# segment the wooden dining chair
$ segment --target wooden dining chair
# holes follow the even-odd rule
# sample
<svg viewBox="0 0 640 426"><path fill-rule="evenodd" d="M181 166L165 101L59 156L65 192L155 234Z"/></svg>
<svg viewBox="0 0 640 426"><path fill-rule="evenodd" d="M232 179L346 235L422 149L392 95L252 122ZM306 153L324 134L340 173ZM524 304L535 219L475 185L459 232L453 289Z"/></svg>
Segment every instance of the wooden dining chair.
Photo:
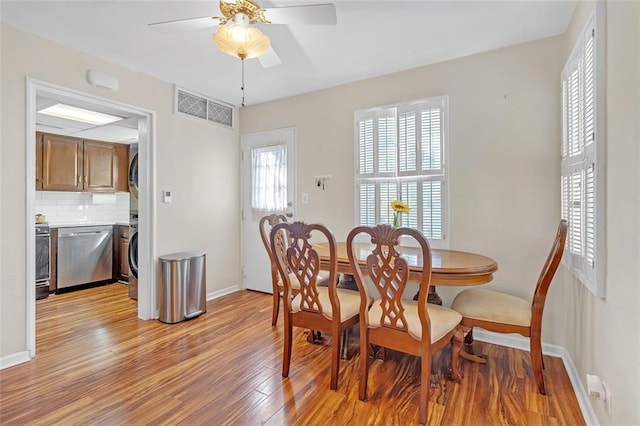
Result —
<svg viewBox="0 0 640 426"><path fill-rule="evenodd" d="M517 333L530 338L530 354L533 371L538 390L541 394L546 395L543 371L544 365L542 356L541 339L542 320L545 301L549 287L561 260L564 250L567 232L567 222L563 219L559 225L556 236L538 279L532 302L527 301L518 297L500 292L486 289L471 289L463 291L456 296L452 304L452 309L457 311L463 316L462 325L471 328L478 327L491 331L501 333ZM466 352L472 353L473 334L471 329L465 339L465 346Z"/></svg>
<svg viewBox="0 0 640 426"><path fill-rule="evenodd" d="M428 416L428 400L431 382L431 357L434 352L452 343L451 358L451 377L458 382L462 378L458 366L458 358L463 339L462 330L458 328L462 318L460 314L448 308L427 303L428 291L431 279L431 250L425 238L419 231L408 228L394 228L388 225L379 225L374 227L363 226L354 228L347 236L347 250L361 298L360 307L360 372L359 395L360 400L367 401L367 385L370 360L367 355L369 344L377 345L421 357L421 365L419 407L419 420L421 424L426 424ZM414 239L419 245L423 261L423 270L419 283L419 295L417 301L402 298L409 279L409 269L407 261L401 256L397 249L401 236L408 236ZM364 266L357 258L353 248L354 240L362 234L367 236L373 246ZM364 279L367 274L374 288L373 303L369 309L369 289Z"/></svg>
<svg viewBox="0 0 640 426"><path fill-rule="evenodd" d="M284 256L275 256L277 268L284 281L283 303L284 307L284 344L282 376L288 377L290 368L292 347L292 331L294 326L331 334L332 338L332 350L330 388L336 391L339 378L341 338L342 332L359 321L360 295L356 292L337 288L337 263L335 238L329 229L320 224L306 224L301 222L275 224L270 233L270 245L273 252L279 249L278 234L284 231L289 237ZM312 242L321 239L327 241L329 248L329 277L327 286L320 286L320 261L318 253ZM292 299L291 295L297 287L299 292Z"/></svg>
<svg viewBox="0 0 640 426"><path fill-rule="evenodd" d="M269 238L272 228L279 223L287 223L286 216L279 214L271 214L261 218L259 222L259 226L261 238L270 260L272 288L273 292L272 315L272 326L276 326L278 318L280 303L283 293L284 285L277 268L276 256L283 256L288 244L288 236L284 230L276 234L275 241L275 251L272 250ZM292 297L299 293L299 289L298 285L295 281L291 284L294 286L291 291ZM287 268L286 274L291 273Z"/></svg>

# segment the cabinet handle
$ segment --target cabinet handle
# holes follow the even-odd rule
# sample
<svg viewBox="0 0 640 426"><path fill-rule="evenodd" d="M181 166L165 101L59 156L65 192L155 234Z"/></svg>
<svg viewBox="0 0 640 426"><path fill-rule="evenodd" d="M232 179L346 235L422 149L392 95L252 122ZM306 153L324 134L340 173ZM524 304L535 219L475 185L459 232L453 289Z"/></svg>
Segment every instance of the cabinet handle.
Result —
<svg viewBox="0 0 640 426"><path fill-rule="evenodd" d="M79 175L77 177L77 186L80 186L82 181L81 179L83 178Z"/></svg>

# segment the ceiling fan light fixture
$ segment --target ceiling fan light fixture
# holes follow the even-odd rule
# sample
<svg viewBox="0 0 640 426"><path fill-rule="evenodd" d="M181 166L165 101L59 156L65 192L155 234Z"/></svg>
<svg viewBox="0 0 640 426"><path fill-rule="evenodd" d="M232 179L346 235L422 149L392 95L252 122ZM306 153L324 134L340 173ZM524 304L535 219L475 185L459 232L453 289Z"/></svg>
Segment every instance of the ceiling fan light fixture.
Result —
<svg viewBox="0 0 640 426"><path fill-rule="evenodd" d="M234 23L220 26L213 35L213 40L217 47L223 52L241 59L254 58L261 56L269 50L271 46L269 37L265 35L258 29L254 27L246 27L242 25Z"/></svg>

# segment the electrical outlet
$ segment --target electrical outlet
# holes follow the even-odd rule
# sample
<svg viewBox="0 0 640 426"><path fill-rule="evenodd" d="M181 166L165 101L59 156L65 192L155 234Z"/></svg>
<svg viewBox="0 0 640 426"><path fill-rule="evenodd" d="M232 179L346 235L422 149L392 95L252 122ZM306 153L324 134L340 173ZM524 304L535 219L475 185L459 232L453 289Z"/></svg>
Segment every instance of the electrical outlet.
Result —
<svg viewBox="0 0 640 426"><path fill-rule="evenodd" d="M596 399L603 399L604 395L603 382L599 377L595 375L588 374L586 375L587 383L587 389L588 395L593 397Z"/></svg>

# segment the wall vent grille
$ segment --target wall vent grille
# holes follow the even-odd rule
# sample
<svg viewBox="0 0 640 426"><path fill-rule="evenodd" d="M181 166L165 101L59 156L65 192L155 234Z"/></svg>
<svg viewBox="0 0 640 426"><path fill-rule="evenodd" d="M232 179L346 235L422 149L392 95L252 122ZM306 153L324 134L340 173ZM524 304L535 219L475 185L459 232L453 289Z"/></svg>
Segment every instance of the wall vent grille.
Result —
<svg viewBox="0 0 640 426"><path fill-rule="evenodd" d="M233 107L205 97L204 96L195 94L184 89L176 87L175 100L175 111L190 116L216 123L229 128L233 128Z"/></svg>

